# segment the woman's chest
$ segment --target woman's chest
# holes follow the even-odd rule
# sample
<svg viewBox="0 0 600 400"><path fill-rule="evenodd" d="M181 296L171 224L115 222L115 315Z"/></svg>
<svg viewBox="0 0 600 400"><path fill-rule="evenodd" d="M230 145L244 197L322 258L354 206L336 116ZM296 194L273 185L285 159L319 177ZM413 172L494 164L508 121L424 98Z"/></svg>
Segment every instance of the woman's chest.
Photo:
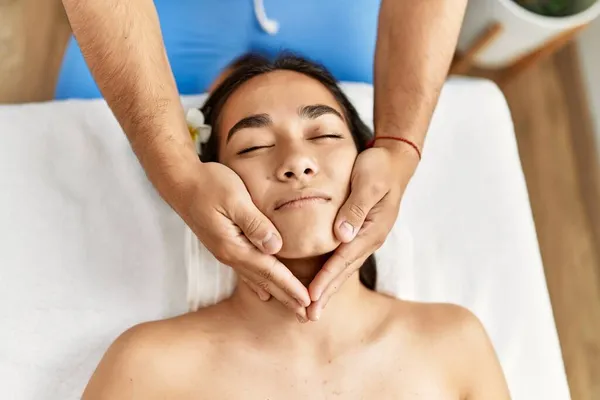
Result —
<svg viewBox="0 0 600 400"><path fill-rule="evenodd" d="M436 379L428 379L422 376L412 380L395 377L385 372L379 372L376 377L369 375L354 376L350 374L332 379L318 377L306 378L299 376L280 376L261 377L257 379L241 379L230 382L226 385L215 384L202 398L229 400L238 399L275 400L280 399L285 400L328 399L359 400L385 399L404 400L460 400L459 394L455 389Z"/></svg>
<svg viewBox="0 0 600 400"><path fill-rule="evenodd" d="M402 356L388 352L389 353L359 354L334 359L324 365L315 365L288 357L274 358L240 358L226 362L220 361L215 363L209 374L201 379L205 384L189 392L197 394L189 398L208 398L217 400L242 399L272 400L339 399L347 400L362 399L398 399L459 400L459 392L448 371L434 360L418 359L410 355Z"/></svg>

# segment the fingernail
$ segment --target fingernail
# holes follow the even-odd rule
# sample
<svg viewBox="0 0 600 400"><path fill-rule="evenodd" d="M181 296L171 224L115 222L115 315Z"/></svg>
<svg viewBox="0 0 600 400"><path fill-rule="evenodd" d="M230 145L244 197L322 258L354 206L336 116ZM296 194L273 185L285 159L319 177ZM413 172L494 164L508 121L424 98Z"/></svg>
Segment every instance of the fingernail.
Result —
<svg viewBox="0 0 600 400"><path fill-rule="evenodd" d="M321 316L321 310L317 309L316 309L313 316L313 320L315 321L319 321L319 320Z"/></svg>
<svg viewBox="0 0 600 400"><path fill-rule="evenodd" d="M271 254L277 252L279 249L281 245L279 237L271 232L267 234L267 235L263 241L262 244L265 251Z"/></svg>
<svg viewBox="0 0 600 400"><path fill-rule="evenodd" d="M307 307L310 305L310 301L307 305L306 301L304 301L298 298L295 298L295 299L300 307L306 308Z"/></svg>
<svg viewBox="0 0 600 400"><path fill-rule="evenodd" d="M342 237L341 239L346 242L351 241L354 237L354 228L349 222L345 221L340 225L339 231L340 229L340 234Z"/></svg>
<svg viewBox="0 0 600 400"><path fill-rule="evenodd" d="M299 314L296 314L296 317L299 322L303 324L307 322L305 318Z"/></svg>
<svg viewBox="0 0 600 400"><path fill-rule="evenodd" d="M264 301L268 301L270 299L270 295L269 294L265 292L261 292L260 294L259 292L259 296L260 300Z"/></svg>

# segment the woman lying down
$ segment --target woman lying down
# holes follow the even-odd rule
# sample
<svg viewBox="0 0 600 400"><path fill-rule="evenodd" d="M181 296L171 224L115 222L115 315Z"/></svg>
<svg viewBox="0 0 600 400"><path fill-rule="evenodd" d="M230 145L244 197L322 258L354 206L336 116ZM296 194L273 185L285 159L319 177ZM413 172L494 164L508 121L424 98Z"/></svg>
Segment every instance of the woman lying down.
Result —
<svg viewBox="0 0 600 400"><path fill-rule="evenodd" d="M496 355L483 327L474 315L459 306L401 301L375 292L375 260L370 257L355 277L351 277L332 299L318 322L300 324L293 313L276 301L262 302L244 282L240 282L230 298L211 307L170 319L137 325L121 335L108 350L93 375L82 397L87 400L152 399L303 399L509 399L508 389ZM303 283L308 284L338 244L333 233L334 218L348 195L352 167L358 153L364 149L371 133L329 73L315 64L293 56L284 56L273 62L260 58L249 58L236 66L214 91L203 108L206 119L213 128L211 139L204 145L202 160L226 164L241 177L258 208L271 219L283 237L283 247L278 257Z"/></svg>

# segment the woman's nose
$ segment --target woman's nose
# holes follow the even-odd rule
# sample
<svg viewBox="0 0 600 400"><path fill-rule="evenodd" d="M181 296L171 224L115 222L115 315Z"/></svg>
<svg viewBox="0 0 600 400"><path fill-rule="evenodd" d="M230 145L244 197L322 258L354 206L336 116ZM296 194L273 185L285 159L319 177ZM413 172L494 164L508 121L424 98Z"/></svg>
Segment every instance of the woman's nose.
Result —
<svg viewBox="0 0 600 400"><path fill-rule="evenodd" d="M304 180L309 180L318 174L319 170L318 166L314 159L306 155L295 154L297 155L288 156L277 171L277 178L281 181Z"/></svg>

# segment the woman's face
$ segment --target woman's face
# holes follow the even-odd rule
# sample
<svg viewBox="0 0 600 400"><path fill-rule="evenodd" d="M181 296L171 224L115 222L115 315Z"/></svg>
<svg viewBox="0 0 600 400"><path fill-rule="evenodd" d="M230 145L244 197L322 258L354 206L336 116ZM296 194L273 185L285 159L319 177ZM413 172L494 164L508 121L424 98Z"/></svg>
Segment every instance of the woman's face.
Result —
<svg viewBox="0 0 600 400"><path fill-rule="evenodd" d="M357 155L357 149L340 107L330 92L319 82L305 75L291 71L276 71L252 78L235 91L226 102L219 117L219 161L234 170L241 178L248 189L255 204L274 224L282 236L283 246L279 256L283 258L296 259L325 254L334 250L339 244L334 235L333 224L338 211L348 196L351 172Z"/></svg>

